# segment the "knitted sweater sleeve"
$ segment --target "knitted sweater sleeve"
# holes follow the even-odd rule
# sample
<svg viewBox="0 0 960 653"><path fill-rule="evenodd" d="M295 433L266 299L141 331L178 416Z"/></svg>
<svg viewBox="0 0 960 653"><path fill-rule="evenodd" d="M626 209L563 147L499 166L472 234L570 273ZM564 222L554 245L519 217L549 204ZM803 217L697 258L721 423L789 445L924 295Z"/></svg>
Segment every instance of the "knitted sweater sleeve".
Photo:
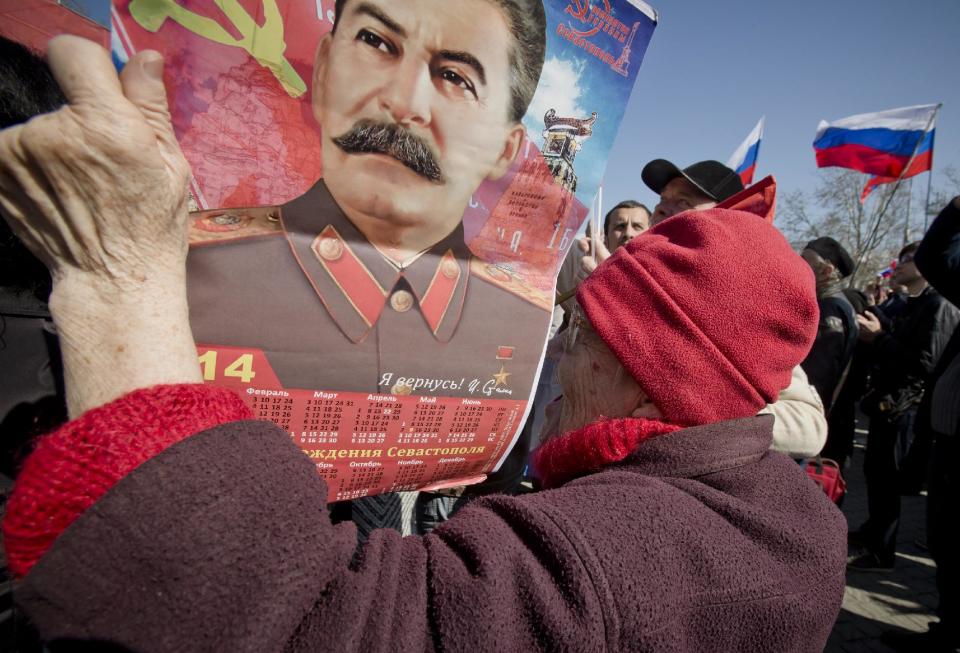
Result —
<svg viewBox="0 0 960 653"><path fill-rule="evenodd" d="M64 530L124 477L142 464L190 435L227 422L251 418L251 411L232 391L199 384L157 386L135 391L88 412L41 439L23 467L8 502L3 528L8 565L15 576L23 577L49 549Z"/></svg>

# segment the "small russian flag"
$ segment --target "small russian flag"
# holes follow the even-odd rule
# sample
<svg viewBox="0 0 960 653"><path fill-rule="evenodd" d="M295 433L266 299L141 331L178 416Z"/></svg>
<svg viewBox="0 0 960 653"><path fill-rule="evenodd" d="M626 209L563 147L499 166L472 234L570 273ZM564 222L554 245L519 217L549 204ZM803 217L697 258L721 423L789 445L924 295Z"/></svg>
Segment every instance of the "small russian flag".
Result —
<svg viewBox="0 0 960 653"><path fill-rule="evenodd" d="M762 117L755 127L735 151L726 165L735 171L741 178L742 182L745 187L752 184L761 140L762 140L765 117Z"/></svg>
<svg viewBox="0 0 960 653"><path fill-rule="evenodd" d="M820 121L813 146L815 150L818 167L844 167L880 177L896 178L913 175L931 169L935 117L940 104L929 104L851 116L831 123Z"/></svg>

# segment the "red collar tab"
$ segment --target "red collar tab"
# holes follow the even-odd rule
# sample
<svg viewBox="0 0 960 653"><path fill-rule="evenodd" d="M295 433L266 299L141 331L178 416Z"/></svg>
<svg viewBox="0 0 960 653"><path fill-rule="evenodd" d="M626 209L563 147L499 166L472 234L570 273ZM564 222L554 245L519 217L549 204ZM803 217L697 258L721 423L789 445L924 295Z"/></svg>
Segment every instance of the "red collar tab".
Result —
<svg viewBox="0 0 960 653"><path fill-rule="evenodd" d="M368 327L376 323L385 303L387 292L378 282L332 225L328 225L311 243L311 250L339 289L347 298Z"/></svg>
<svg viewBox="0 0 960 653"><path fill-rule="evenodd" d="M428 287L420 301L421 311L432 332L436 335L453 298L462 273L460 267L452 250L448 249L441 258Z"/></svg>

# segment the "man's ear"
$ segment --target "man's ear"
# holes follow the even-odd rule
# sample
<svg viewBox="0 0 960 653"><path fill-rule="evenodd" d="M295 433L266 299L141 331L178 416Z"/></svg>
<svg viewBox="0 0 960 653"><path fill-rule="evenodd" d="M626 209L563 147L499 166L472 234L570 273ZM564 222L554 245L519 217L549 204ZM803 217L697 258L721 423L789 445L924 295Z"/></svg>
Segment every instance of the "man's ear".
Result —
<svg viewBox="0 0 960 653"><path fill-rule="evenodd" d="M500 178L507 172L519 153L524 141L525 131L521 123L517 123L509 132L505 140L503 149L494 167L487 176L487 179L494 180Z"/></svg>
<svg viewBox="0 0 960 653"><path fill-rule="evenodd" d="M318 124L322 124L322 112L324 87L324 83L333 33L327 33L319 42L316 53L313 70L311 96L313 115Z"/></svg>
<svg viewBox="0 0 960 653"><path fill-rule="evenodd" d="M614 241L611 237L611 233L615 225L611 219L607 229L603 233L602 241L608 251L608 255L616 246Z"/></svg>

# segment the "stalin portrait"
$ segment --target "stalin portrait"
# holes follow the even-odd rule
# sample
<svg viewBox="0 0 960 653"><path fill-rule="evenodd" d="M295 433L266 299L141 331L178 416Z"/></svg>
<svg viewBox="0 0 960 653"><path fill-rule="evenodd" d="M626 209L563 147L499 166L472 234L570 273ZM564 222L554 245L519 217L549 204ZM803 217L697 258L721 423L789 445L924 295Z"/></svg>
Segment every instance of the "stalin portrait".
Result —
<svg viewBox="0 0 960 653"><path fill-rule="evenodd" d="M312 79L312 111L321 128L323 178L301 196L281 206L209 211L193 215L187 280L192 326L197 343L261 349L285 388L525 399L536 374L550 316L550 297L529 287L508 267L477 259L465 243L462 215L480 183L506 174L525 140L521 121L538 83L545 52L545 18L541 0L337 0L334 27L318 44Z"/></svg>

